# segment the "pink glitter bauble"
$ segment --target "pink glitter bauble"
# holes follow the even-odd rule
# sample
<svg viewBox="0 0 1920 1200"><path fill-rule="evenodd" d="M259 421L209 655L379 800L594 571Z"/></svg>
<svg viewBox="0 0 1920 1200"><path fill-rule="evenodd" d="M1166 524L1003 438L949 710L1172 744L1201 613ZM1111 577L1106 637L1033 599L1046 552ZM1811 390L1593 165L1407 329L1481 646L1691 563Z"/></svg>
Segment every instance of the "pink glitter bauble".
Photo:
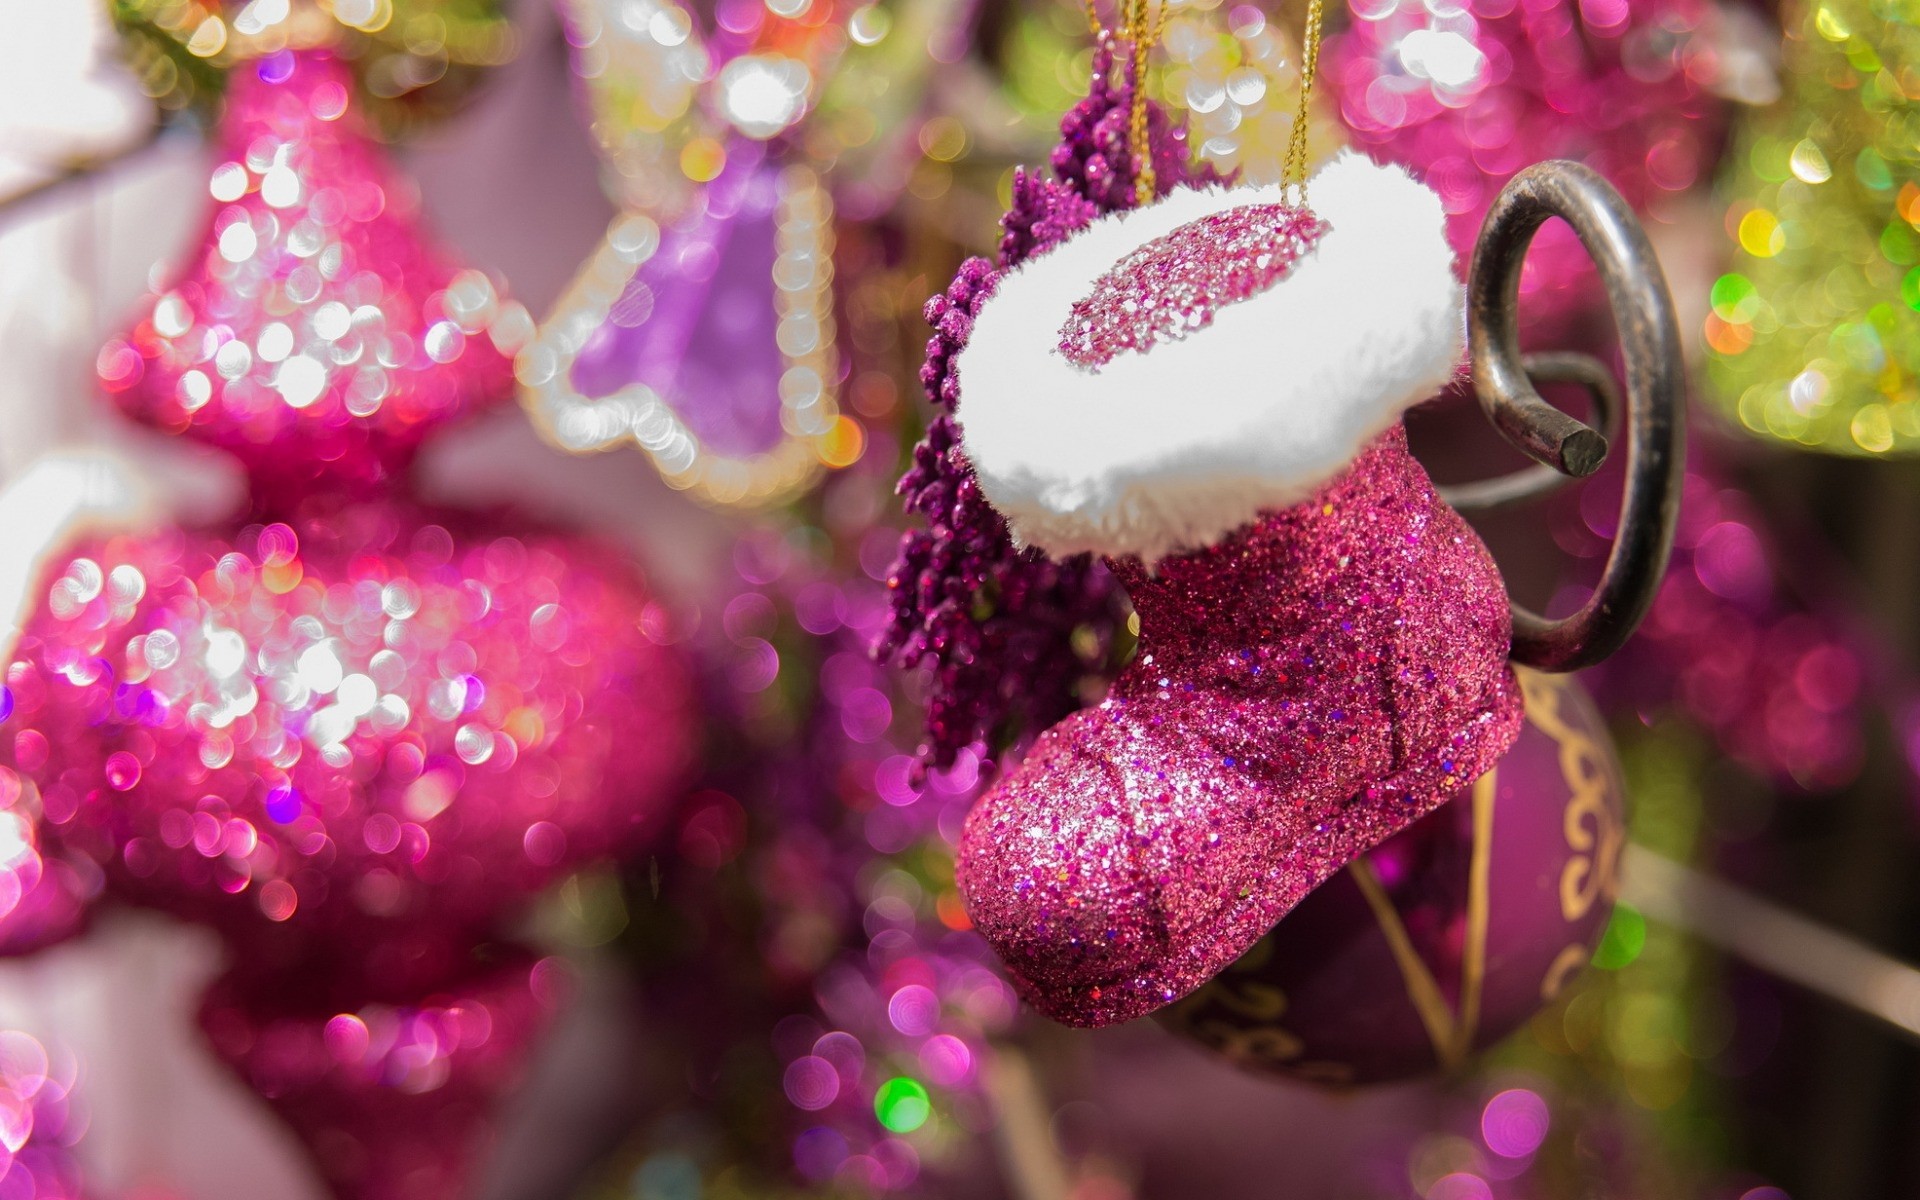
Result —
<svg viewBox="0 0 1920 1200"><path fill-rule="evenodd" d="M285 1119L336 1196L356 1200L450 1200L470 1194L475 1168L491 1144L498 1102L521 1080L530 1052L551 1018L550 987L543 986L556 964L510 953L496 966L469 973L436 993L408 1003L339 1005L312 977L261 980L239 973L216 981L202 1004L200 1022L214 1051Z"/></svg>
<svg viewBox="0 0 1920 1200"><path fill-rule="evenodd" d="M433 424L503 401L513 390L511 362L489 339L501 302L481 273L456 269L424 240L413 215L418 202L411 186L391 171L350 102L353 83L346 67L325 50L284 51L234 70L209 188L217 204L185 274L163 288L130 334L105 346L99 357L100 380L128 415L165 431L187 434L232 452L249 468L257 496L296 497L319 481L362 483L395 475Z"/></svg>
<svg viewBox="0 0 1920 1200"><path fill-rule="evenodd" d="M1329 879L1234 964L1160 1018L1169 1026L1253 1070L1319 1083L1358 1084L1394 1081L1448 1067L1506 1037L1557 996L1588 961L1612 910L1624 837L1623 782L1604 723L1578 684L1569 677L1520 672L1528 719L1512 749L1470 790Z"/></svg>
<svg viewBox="0 0 1920 1200"><path fill-rule="evenodd" d="M369 503L316 517L225 532L114 538L80 548L57 567L6 676L14 711L0 729L0 780L37 794L45 856L94 864L118 897L233 930L282 922L389 986L403 976L431 986L449 958L523 899L581 862L629 851L653 829L689 761L689 682L678 657L640 632L650 599L643 583L611 554L575 539L392 503Z"/></svg>
<svg viewBox="0 0 1920 1200"><path fill-rule="evenodd" d="M1435 493L1396 425L1305 503L1266 515L1208 549L1161 560L1151 575L1135 559L1114 563L1141 619L1140 650L1102 703L1058 722L968 816L959 847L958 881L972 921L1003 959L1016 986L1042 1013L1069 1024L1095 1026L1128 1020L1179 999L1239 957L1305 896L1353 859L1449 799L1495 763L1517 736L1522 712L1507 658L1510 629L1505 585L1478 537Z"/></svg>

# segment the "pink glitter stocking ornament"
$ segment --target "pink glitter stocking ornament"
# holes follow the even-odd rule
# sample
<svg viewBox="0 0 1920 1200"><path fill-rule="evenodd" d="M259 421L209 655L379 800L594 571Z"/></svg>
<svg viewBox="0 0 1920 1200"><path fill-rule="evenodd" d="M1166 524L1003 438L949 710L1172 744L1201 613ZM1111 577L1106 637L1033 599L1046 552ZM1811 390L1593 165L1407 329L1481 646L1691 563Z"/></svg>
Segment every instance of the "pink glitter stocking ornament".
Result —
<svg viewBox="0 0 1920 1200"><path fill-rule="evenodd" d="M1005 959L1018 987L1043 1013L1091 1026L1132 1018L1177 999L1229 964L1330 873L1444 801L1494 763L1518 733L1519 697L1508 667L1504 585L1479 540L1441 500L1406 450L1396 414L1450 378L1462 353L1460 303L1438 199L1400 172L1348 155L1313 180L1311 214L1281 189L1181 191L1146 209L1103 219L998 282L956 363L962 441L985 493L1021 541L1053 553L1103 553L1131 592L1142 630L1139 652L1104 702L1056 724L972 813L962 840L958 879L974 922Z"/></svg>
<svg viewBox="0 0 1920 1200"><path fill-rule="evenodd" d="M133 417L231 449L249 469L252 511L228 525L97 538L67 551L50 570L0 691L0 792L19 842L0 899L0 945L22 950L70 931L84 901L102 895L215 927L256 985L230 987L218 1004L248 1036L220 1043L223 1054L278 1100L342 1197L458 1195L495 1094L538 1027L525 980L474 984L474 948L495 941L533 895L585 861L631 853L653 833L690 764L689 674L676 652L645 633L651 594L622 556L590 542L493 516L429 511L399 486L426 431L511 394L507 351L530 323L478 273L456 271L420 238L408 198L358 124L344 70L324 49L279 52L235 73L210 187L218 205L199 254L130 335L101 352L101 379ZM312 1052L321 1027L375 1003L409 1010L410 1041L382 1065L322 1070ZM503 992L492 1035L421 1014L476 987ZM360 1143L361 1169L339 1169L333 1141L344 1123ZM301 1050L283 1062L254 1035Z"/></svg>
<svg viewBox="0 0 1920 1200"><path fill-rule="evenodd" d="M1097 221L1047 255L1003 277L974 311L969 340L954 365L961 442L983 491L1017 539L1050 553L1102 553L1131 593L1140 623L1140 651L1104 701L1055 725L968 816L956 876L972 918L1036 1008L1069 1024L1104 1025L1147 1013L1190 993L1240 957L1335 872L1485 777L1513 745L1522 725L1504 586L1484 548L1407 453L1397 414L1451 377L1461 354L1462 307L1438 197L1400 172L1349 154L1313 179L1311 215L1281 188L1179 192L1149 208ZM1565 164L1530 176L1508 201L1477 299L1496 293L1540 220L1559 203L1591 246L1625 207L1590 174ZM1637 420L1678 394L1670 307L1651 267L1639 281L1650 320L1629 354ZM1619 555L1641 567L1638 595L1620 607L1630 628L1664 562L1671 496L1674 464L1636 433L1628 469L1663 520ZM1615 580L1578 620L1554 628L1527 615L1528 650L1562 669L1597 649L1555 641L1623 597ZM1510 326L1490 358L1490 396L1509 388ZM1652 262L1642 236L1630 231L1631 258Z"/></svg>

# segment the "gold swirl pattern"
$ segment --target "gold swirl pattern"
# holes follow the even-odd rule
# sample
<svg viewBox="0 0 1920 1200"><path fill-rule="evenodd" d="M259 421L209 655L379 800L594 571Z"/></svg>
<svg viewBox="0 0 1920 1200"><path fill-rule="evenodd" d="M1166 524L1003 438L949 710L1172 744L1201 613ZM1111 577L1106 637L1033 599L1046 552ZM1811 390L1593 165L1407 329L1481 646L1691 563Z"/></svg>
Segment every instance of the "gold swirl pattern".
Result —
<svg viewBox="0 0 1920 1200"><path fill-rule="evenodd" d="M1569 694L1566 686L1533 671L1519 670L1528 721L1558 743L1561 774L1573 791L1564 811L1564 837L1572 853L1561 874L1559 892L1563 919L1569 923L1582 920L1602 897L1611 902L1617 894L1619 857L1625 840L1624 822L1608 802L1614 784L1609 754L1594 738L1571 727L1560 711L1561 700Z"/></svg>

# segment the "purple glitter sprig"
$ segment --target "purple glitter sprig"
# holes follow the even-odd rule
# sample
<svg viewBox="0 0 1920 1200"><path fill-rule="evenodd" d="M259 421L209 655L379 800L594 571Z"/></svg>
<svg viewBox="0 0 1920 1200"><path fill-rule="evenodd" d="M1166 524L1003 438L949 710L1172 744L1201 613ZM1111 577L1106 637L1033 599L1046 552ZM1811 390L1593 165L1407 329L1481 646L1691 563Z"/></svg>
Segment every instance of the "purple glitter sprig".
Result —
<svg viewBox="0 0 1920 1200"><path fill-rule="evenodd" d="M1124 609L1121 591L1103 566L1087 555L1056 561L1014 547L1004 521L988 504L961 449L953 411L960 396L951 365L971 334L973 318L999 278L994 264L976 257L963 264L947 291L929 300L925 316L934 330L920 377L928 400L939 409L898 488L908 510L923 515L928 527L906 533L890 581L892 614L875 650L879 658L931 671L923 761L944 767L972 743L1006 746L1080 708L1084 682L1108 664ZM1061 121L1062 141L1051 154L1051 179L1018 169L998 251L1001 269L1017 265L1058 245L1102 214L1134 206L1138 168L1129 137L1133 82L1131 62L1108 39L1095 51L1089 95ZM1159 192L1219 181L1212 167L1191 168L1184 134L1158 105L1148 104L1148 144Z"/></svg>

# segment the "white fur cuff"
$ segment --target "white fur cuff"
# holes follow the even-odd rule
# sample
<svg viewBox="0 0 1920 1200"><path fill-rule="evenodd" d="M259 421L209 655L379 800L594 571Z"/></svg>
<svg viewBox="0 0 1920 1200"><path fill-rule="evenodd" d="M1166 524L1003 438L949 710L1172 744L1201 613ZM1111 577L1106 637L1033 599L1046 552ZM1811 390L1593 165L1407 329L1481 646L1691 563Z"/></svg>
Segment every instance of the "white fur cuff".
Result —
<svg viewBox="0 0 1920 1200"><path fill-rule="evenodd" d="M1085 551L1155 560L1171 552L1209 545L1265 510L1297 502L1340 471L1369 440L1448 381L1464 353L1464 316L1440 199L1402 170L1347 152L1310 182L1310 205L1329 228L1283 279L1251 298L1221 307L1205 329L1115 358L1089 373L1059 351L1062 323L1103 274L1139 247L1210 214L1283 201L1279 187L1181 190L1146 208L1112 214L1000 279L956 362L963 445L987 498L1008 521L1016 541L1060 556Z"/></svg>

